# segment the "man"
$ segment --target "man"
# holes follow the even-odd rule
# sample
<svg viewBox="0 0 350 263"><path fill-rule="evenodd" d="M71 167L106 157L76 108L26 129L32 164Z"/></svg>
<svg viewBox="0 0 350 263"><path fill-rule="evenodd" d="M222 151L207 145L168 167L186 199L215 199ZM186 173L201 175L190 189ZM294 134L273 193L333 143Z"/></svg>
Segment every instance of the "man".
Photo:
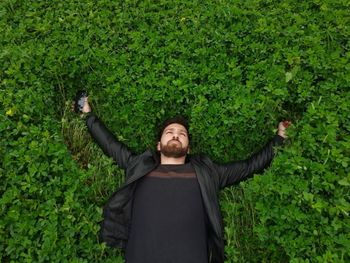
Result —
<svg viewBox="0 0 350 263"><path fill-rule="evenodd" d="M125 182L111 197L104 208L103 220L100 234L101 240L114 247L125 249L125 258L127 263L162 263L166 262L181 263L224 263L223 224L218 202L218 193L220 189L246 179L269 165L274 155L273 147L282 144L286 136L286 128L291 123L287 121L279 123L278 134L257 153L247 160L233 162L223 165L218 165L205 156L193 156L189 155L190 136L187 121L180 117L168 119L160 128L156 153L149 150L139 155L135 155L123 144L117 141L95 114L93 114L86 98L82 112L86 114L86 123L89 131L98 144L107 155L113 158L120 167L125 170L126 176Z"/></svg>

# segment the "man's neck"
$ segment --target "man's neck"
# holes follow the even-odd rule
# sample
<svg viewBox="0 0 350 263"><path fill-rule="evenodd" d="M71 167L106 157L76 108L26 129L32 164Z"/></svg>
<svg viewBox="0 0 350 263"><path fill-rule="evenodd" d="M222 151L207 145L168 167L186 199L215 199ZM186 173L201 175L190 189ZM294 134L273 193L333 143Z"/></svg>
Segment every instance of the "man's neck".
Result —
<svg viewBox="0 0 350 263"><path fill-rule="evenodd" d="M162 154L161 154L160 158L161 164L172 164L176 165L185 164L186 156L176 158L174 157L167 157Z"/></svg>

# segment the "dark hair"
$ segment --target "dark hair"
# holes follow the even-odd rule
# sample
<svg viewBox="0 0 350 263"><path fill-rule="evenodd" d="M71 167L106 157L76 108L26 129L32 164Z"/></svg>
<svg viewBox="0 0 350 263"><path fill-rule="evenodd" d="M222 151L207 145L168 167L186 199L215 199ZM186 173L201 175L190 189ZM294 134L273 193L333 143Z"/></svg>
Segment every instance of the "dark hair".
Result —
<svg viewBox="0 0 350 263"><path fill-rule="evenodd" d="M186 128L189 139L190 139L189 129L189 125L187 120L184 116L180 115L164 120L163 122L159 128L158 131L158 141L160 141L162 135L165 128L171 124L176 123L181 125L185 127Z"/></svg>

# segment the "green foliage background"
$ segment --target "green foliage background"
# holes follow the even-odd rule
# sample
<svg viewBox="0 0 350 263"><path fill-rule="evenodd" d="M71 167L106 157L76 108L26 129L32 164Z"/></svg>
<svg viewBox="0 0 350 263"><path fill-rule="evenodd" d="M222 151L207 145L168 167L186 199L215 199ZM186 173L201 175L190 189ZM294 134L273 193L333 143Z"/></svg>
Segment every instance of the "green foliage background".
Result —
<svg viewBox="0 0 350 263"><path fill-rule="evenodd" d="M70 100L78 89L87 89L95 111L119 139L136 152L155 146L155 126L166 117L181 113L189 117L191 127L193 152L204 152L218 162L246 158L272 137L280 120L292 119L293 125L289 130L289 143L279 151L271 167L263 175L221 192L221 202L225 225L227 262L350 262L350 245L349 100L350 73L349 69L350 3L346 0L275 1L271 0L227 1L148 1L62 1L3 0L0 4L0 161L0 262L122 262L121 253L97 243L101 209L107 198L123 180L123 174L97 147L86 132L83 121L70 112Z"/></svg>

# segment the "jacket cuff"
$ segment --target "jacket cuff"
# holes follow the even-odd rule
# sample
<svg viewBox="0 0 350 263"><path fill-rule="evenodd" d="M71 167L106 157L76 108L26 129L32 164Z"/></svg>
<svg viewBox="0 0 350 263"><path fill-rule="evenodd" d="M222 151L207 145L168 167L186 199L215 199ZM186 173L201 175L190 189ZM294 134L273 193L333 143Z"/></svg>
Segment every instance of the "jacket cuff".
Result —
<svg viewBox="0 0 350 263"><path fill-rule="evenodd" d="M279 145L283 145L284 141L286 141L284 140L286 139L281 136L277 134L273 137L273 139L274 145L279 146Z"/></svg>
<svg viewBox="0 0 350 263"><path fill-rule="evenodd" d="M84 117L86 124L88 124L89 120L90 119L95 116L96 116L92 111L87 113L86 113Z"/></svg>

